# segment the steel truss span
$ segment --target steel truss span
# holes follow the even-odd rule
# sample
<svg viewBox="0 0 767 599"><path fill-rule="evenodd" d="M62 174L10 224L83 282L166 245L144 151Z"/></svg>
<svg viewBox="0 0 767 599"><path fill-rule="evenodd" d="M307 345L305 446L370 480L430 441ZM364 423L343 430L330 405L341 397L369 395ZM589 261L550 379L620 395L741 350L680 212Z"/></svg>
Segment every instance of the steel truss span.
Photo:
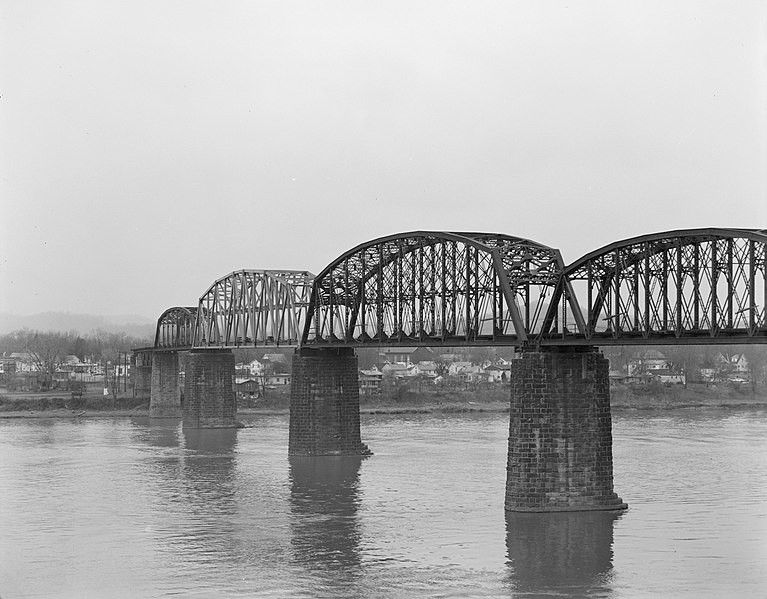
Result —
<svg viewBox="0 0 767 599"><path fill-rule="evenodd" d="M546 307L559 283L563 265L560 251L526 239L491 233L418 231L385 237L362 244L342 255L321 272L315 280L301 344L318 346L375 343L390 345L521 344L540 333ZM566 303L573 296L564 293ZM578 312L573 303L571 311Z"/></svg>
<svg viewBox="0 0 767 599"><path fill-rule="evenodd" d="M172 307L165 311L160 317L157 322L154 346L156 348L171 348L175 349L189 347L192 345L197 311L197 307Z"/></svg>
<svg viewBox="0 0 767 599"><path fill-rule="evenodd" d="M194 348L213 348L297 345L302 331L314 275L306 271L280 270L242 270L230 274L216 281L200 299L197 310L193 342Z"/></svg>
<svg viewBox="0 0 767 599"><path fill-rule="evenodd" d="M578 334L568 335L568 322L554 329L561 310L562 296L558 295L550 308L539 340L544 343L575 344L579 341L594 345L652 343L730 343L767 342L766 310L767 300L767 231L752 229L717 229L712 228L664 232L638 237L614 243L587 255L567 267L562 276L574 291L584 309L585 328Z"/></svg>

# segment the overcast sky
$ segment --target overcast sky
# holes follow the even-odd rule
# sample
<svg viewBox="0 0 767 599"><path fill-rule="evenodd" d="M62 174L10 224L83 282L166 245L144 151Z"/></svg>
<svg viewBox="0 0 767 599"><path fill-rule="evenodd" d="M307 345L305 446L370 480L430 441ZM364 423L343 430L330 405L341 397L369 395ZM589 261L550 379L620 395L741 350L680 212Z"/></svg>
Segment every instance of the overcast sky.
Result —
<svg viewBox="0 0 767 599"><path fill-rule="evenodd" d="M767 4L760 1L525 2L311 1L52 1L0 0L0 311L21 314L52 310L104 314L134 313L154 318L171 305L194 305L214 280L241 268L306 269L316 273L344 251L372 238L417 229L503 232L560 248L566 262L613 241L652 232L689 227L767 227Z"/></svg>

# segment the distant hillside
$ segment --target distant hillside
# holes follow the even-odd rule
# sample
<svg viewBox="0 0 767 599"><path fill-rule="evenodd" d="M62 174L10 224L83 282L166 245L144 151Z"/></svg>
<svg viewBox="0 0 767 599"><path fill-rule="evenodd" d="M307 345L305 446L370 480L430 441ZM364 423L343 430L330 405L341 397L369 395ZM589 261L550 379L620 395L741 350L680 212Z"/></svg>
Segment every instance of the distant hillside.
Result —
<svg viewBox="0 0 767 599"><path fill-rule="evenodd" d="M153 336L156 323L150 319L139 315L115 315L111 316L84 314L76 314L65 312L45 312L31 315L19 315L0 313L0 335L24 328L45 331L76 331L81 334L87 334L99 329L109 332L123 332L131 336L138 337Z"/></svg>

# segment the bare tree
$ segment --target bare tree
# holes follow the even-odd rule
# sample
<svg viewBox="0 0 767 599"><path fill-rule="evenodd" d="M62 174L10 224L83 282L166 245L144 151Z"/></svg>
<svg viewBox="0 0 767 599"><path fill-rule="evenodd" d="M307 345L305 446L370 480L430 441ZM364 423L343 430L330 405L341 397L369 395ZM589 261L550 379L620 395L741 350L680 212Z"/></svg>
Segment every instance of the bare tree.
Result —
<svg viewBox="0 0 767 599"><path fill-rule="evenodd" d="M53 374L64 361L70 348L78 337L74 332L65 333L50 331L45 332L24 330L19 332L17 339L22 351L28 354L32 364L42 378L41 383L44 387L50 387L53 378Z"/></svg>
<svg viewBox="0 0 767 599"><path fill-rule="evenodd" d="M744 345L739 348L745 357L748 364L751 385L754 395L757 391L757 386L759 382L767 383L767 346L761 345Z"/></svg>
<svg viewBox="0 0 767 599"><path fill-rule="evenodd" d="M664 347L663 351L672 364L672 371L681 372L685 375L684 382L686 388L691 376L697 381L698 376L701 352L700 348L696 346L683 345L677 346L670 345Z"/></svg>
<svg viewBox="0 0 767 599"><path fill-rule="evenodd" d="M645 350L642 347L622 345L624 346L605 346L601 348L603 355L610 360L611 369L619 370L627 375L629 374L629 365L636 362Z"/></svg>

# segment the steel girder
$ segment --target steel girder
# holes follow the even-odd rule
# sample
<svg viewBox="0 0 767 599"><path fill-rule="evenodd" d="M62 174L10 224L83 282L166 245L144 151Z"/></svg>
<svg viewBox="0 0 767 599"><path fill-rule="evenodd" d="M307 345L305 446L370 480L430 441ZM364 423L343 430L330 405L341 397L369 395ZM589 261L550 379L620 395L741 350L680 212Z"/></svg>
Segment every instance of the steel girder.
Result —
<svg viewBox="0 0 767 599"><path fill-rule="evenodd" d="M198 348L211 348L297 345L302 331L314 275L306 271L280 270L243 270L234 272L216 281L199 300L193 347Z"/></svg>
<svg viewBox="0 0 767 599"><path fill-rule="evenodd" d="M588 254L567 267L562 277L575 291L585 309L586 326L582 335L566 335L567 326L554 327L561 310L561 296L556 296L547 314L539 342L551 344L575 344L582 342L594 345L652 343L720 343L767 342L766 304L767 300L767 235L764 230L707 228L664 232L642 236L614 243Z"/></svg>
<svg viewBox="0 0 767 599"><path fill-rule="evenodd" d="M182 349L190 347L192 344L197 311L197 307L172 307L165 311L157 321L154 348L173 349Z"/></svg>
<svg viewBox="0 0 767 599"><path fill-rule="evenodd" d="M521 344L540 331L545 306L558 285L564 265L559 251L526 239L491 233L417 231L380 238L360 245L342 255L322 271L315 280L302 340L302 345L352 345L368 343L404 345ZM568 301L574 302L572 295L565 294Z"/></svg>

